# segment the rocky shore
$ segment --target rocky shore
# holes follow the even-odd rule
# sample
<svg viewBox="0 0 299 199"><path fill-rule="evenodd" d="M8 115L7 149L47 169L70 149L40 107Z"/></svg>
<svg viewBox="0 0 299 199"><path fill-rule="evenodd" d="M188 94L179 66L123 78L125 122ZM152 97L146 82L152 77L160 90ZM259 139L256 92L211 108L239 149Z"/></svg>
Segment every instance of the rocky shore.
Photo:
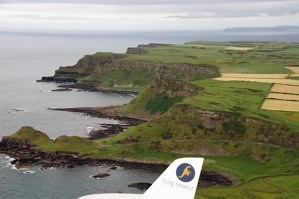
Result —
<svg viewBox="0 0 299 199"><path fill-rule="evenodd" d="M80 113L93 117L112 119L115 120L120 121L120 124L106 124L100 125L104 128L100 130L93 130L89 132L88 138L93 140L94 139L99 139L118 134L118 133L122 132L131 126L133 126L141 124L147 121L140 119L126 116L120 111L121 107L122 106L110 106L108 107L90 107L68 108L49 108L49 110L61 111L74 112Z"/></svg>
<svg viewBox="0 0 299 199"><path fill-rule="evenodd" d="M111 93L129 95L138 95L139 93L138 91L128 90L119 90L115 89L99 88L96 87L92 84L87 84L89 83L83 84L77 84L76 82L68 80L64 81L54 81L54 77L52 76L48 77L42 77L42 79L40 80L36 80L36 82L50 82L63 83L60 85L58 85L58 89L52 90L55 91L71 91L71 89L80 89L85 91L94 92Z"/></svg>
<svg viewBox="0 0 299 199"><path fill-rule="evenodd" d="M70 169L75 167L79 165L100 166L110 166L114 168L116 165L122 167L126 169L143 169L162 173L168 166L170 162L159 162L141 161L126 159L102 158L81 157L78 153L75 153L63 151L47 152L41 151L37 149L25 140L19 140L9 137L4 137L0 143L0 154L5 154L15 159L11 163L15 165L18 168L28 168L33 166L40 165L40 169L44 170L48 169L52 167L65 167ZM233 181L227 177L217 173L213 172L206 171L202 171L199 183L199 186L203 187L218 186L229 186L233 185Z"/></svg>

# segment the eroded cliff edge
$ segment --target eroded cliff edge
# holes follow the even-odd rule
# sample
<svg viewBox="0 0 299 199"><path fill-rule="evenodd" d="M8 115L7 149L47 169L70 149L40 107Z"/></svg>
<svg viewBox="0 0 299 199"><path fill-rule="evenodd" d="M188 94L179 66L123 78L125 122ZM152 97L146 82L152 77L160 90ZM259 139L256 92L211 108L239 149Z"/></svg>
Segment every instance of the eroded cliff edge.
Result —
<svg viewBox="0 0 299 199"><path fill-rule="evenodd" d="M68 82L75 83L74 87L93 91L98 90L103 91L107 90L122 91L139 91L150 82L156 79L163 79L184 80L189 81L208 78L218 77L220 74L218 68L215 66L207 64L201 64L179 63L175 60L156 60L151 57L147 59L146 57L141 59L136 58L136 55L145 56L147 53L147 49L149 49L164 46L160 44L151 44L147 45L140 45L136 48L128 48L127 54L105 53L96 53L92 55L86 55L82 58L73 66L69 66L61 67L55 71L55 75L50 77L42 77L41 81L53 81L63 83Z"/></svg>

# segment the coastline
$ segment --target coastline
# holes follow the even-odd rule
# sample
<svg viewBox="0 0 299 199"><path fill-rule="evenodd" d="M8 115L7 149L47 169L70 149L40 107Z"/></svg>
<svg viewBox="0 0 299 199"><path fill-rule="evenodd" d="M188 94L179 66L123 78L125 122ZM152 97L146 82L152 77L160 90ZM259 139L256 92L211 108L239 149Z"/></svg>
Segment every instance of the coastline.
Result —
<svg viewBox="0 0 299 199"><path fill-rule="evenodd" d="M87 165L92 167L101 166L106 166L111 167L111 170L117 166L123 167L125 169L138 169L161 173L169 166L171 162L159 161L150 161L129 159L109 158L83 158L76 155L55 155L52 153L39 152L35 151L34 153L31 152L32 157L20 158L20 155L24 155L24 150L18 155L15 153L6 152L0 150L0 154L11 158L11 164L17 169L27 169L33 166L40 166L40 170L47 170L53 168L64 167L68 169L76 168L74 167L78 166ZM206 187L223 186L227 187L235 185L235 179L232 178L224 174L205 170L202 170L200 179L197 187Z"/></svg>
<svg viewBox="0 0 299 199"><path fill-rule="evenodd" d="M48 108L48 110L59 111L74 112L79 113L93 117L111 119L119 121L119 124L110 124L100 125L104 128L100 130L93 130L89 132L88 137L91 140L104 138L110 136L115 135L121 132L122 132L132 126L135 126L146 122L147 120L134 117L130 117L123 114L120 110L123 106L110 106L106 107L88 107L66 108Z"/></svg>
<svg viewBox="0 0 299 199"><path fill-rule="evenodd" d="M104 88L96 88L95 86L91 85L78 85L77 83L70 81L54 81L54 79L51 75L50 77L43 77L39 80L36 80L37 83L43 82L47 83L48 82L63 83L67 83L69 84L64 84L57 86L59 88L63 90L61 91L67 91L67 89L81 89L85 91L94 92L110 93L121 94L133 95L135 96L139 94L139 91L129 90L120 90ZM51 79L49 80L47 80L47 78ZM44 79L46 78L46 80Z"/></svg>

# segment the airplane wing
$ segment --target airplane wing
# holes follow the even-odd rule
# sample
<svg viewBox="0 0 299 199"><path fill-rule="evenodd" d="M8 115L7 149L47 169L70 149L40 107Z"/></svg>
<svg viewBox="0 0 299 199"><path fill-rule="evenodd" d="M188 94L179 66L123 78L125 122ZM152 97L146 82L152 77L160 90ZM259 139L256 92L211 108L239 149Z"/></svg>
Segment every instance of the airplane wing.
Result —
<svg viewBox="0 0 299 199"><path fill-rule="evenodd" d="M178 199L194 199L194 197L199 179L204 159L202 158L181 158L174 161L159 177L152 185L144 194L99 194L84 196L78 199L159 199L163 198Z"/></svg>

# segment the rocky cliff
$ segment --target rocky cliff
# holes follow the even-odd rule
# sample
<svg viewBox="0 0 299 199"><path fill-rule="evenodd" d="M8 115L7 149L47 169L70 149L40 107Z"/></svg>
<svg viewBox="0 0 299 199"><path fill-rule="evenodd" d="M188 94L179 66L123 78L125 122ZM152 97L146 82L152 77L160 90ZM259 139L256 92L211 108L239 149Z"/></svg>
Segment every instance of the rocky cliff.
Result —
<svg viewBox="0 0 299 199"><path fill-rule="evenodd" d="M70 82L77 83L77 87L94 90L98 88L101 89L106 88L113 89L126 88L126 90L137 90L143 87L153 80L156 79L172 79L189 80L187 81L216 77L220 75L217 67L204 64L171 63L167 63L147 61L139 61L132 59L127 59L130 54L145 54L148 52L143 46L135 48L128 48L127 54L103 53L97 53L93 55L86 55L73 66L60 67L55 73L54 77L43 77L41 81ZM151 44L146 46L152 48L161 46L163 44Z"/></svg>

